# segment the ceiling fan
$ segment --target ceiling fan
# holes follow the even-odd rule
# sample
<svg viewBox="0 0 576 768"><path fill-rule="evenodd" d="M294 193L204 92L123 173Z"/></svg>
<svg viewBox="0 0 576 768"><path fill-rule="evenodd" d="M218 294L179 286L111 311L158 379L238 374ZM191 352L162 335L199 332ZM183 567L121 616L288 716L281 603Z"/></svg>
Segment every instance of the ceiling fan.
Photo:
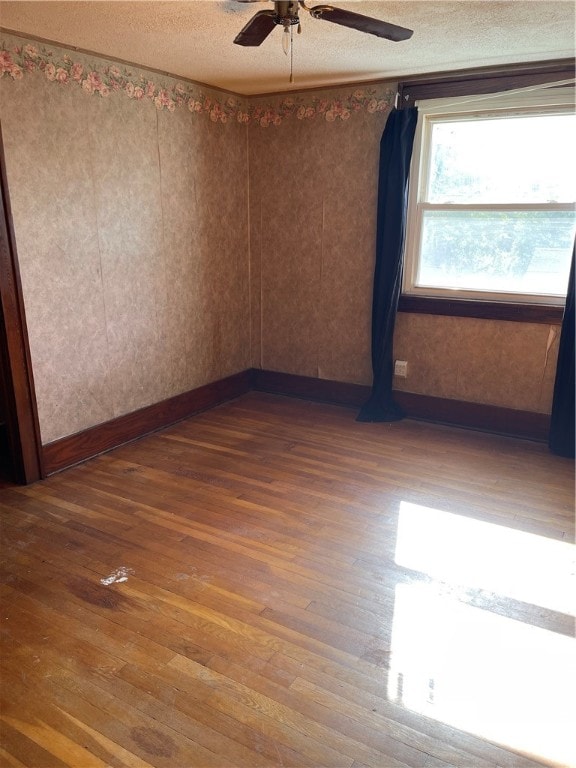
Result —
<svg viewBox="0 0 576 768"><path fill-rule="evenodd" d="M274 0L274 10L261 10L253 16L235 38L234 43L244 46L259 46L268 36L277 25L282 26L285 32L284 39L291 31L292 26L297 25L300 33L299 7L305 10L314 18L328 21L396 42L408 39L412 36L413 31L384 21L328 5L317 5L310 8L305 4L305 0ZM266 2L269 0L238 0L238 2Z"/></svg>

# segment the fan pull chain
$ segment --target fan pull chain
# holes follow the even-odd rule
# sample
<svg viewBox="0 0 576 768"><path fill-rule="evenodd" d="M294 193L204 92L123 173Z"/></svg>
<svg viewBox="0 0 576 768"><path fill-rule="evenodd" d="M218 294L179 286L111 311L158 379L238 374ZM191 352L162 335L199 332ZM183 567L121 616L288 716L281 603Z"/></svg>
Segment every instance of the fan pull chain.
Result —
<svg viewBox="0 0 576 768"><path fill-rule="evenodd" d="M290 28L290 75L289 82L292 83L294 82L293 71L293 52L294 48L293 41L293 25ZM299 27L300 32L300 24Z"/></svg>

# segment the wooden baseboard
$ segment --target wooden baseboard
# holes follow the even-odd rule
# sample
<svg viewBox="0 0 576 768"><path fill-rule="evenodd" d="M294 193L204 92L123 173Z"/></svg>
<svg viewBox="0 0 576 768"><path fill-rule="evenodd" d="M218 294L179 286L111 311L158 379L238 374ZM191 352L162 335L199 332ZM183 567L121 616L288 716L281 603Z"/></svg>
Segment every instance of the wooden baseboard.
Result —
<svg viewBox="0 0 576 768"><path fill-rule="evenodd" d="M322 402L354 407L359 407L367 400L371 390L369 386L278 372L268 370L252 369L252 386L257 391L290 396Z"/></svg>
<svg viewBox="0 0 576 768"><path fill-rule="evenodd" d="M405 411L410 418L414 418L500 434L545 442L548 438L550 423L550 415L541 413L513 409L491 405L441 398L406 392L396 391L395 396L398 403Z"/></svg>
<svg viewBox="0 0 576 768"><path fill-rule="evenodd" d="M441 398L396 390L394 395L397 402L404 410L409 418L418 419L546 442L549 435L550 415L477 403ZM367 386L263 370L254 370L252 381L255 390L359 408L368 398L371 388Z"/></svg>
<svg viewBox="0 0 576 768"><path fill-rule="evenodd" d="M250 369L229 377L176 396L50 443L43 446L43 459L46 476L62 470L200 412L253 390L358 408L366 401L370 393L370 386L315 378L258 369ZM397 391L394 398L405 411L408 417L541 441L547 441L550 419L549 415Z"/></svg>
<svg viewBox="0 0 576 768"><path fill-rule="evenodd" d="M148 434L207 409L246 393L252 388L252 370L248 370L173 397L95 426L76 434L65 437L43 446L43 454L45 474L49 475Z"/></svg>

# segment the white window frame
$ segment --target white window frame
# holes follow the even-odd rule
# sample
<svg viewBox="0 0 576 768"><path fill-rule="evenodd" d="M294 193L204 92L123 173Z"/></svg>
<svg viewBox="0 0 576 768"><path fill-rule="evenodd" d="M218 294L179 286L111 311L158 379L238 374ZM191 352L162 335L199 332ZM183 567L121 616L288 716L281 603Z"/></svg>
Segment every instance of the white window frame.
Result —
<svg viewBox="0 0 576 768"><path fill-rule="evenodd" d="M537 210L574 210L574 203L537 204L431 204L422 199L426 191L430 166L431 133L434 120L458 121L507 115L511 117L529 114L558 114L574 112L575 106L574 88L540 88L522 93L477 97L472 96L416 101L419 111L410 174L406 238L403 277L403 295L447 299L463 299L487 302L506 302L520 304L564 305L566 295L512 293L423 286L416 285L423 215L425 210Z"/></svg>

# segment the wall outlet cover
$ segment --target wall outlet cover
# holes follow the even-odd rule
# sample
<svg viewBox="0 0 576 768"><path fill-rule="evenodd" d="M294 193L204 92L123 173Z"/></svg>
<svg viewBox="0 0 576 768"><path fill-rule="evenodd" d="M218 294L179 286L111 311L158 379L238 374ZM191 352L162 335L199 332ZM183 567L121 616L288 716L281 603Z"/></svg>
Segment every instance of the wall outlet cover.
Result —
<svg viewBox="0 0 576 768"><path fill-rule="evenodd" d="M408 361L396 360L394 366L394 375L398 377L407 377L408 371Z"/></svg>

